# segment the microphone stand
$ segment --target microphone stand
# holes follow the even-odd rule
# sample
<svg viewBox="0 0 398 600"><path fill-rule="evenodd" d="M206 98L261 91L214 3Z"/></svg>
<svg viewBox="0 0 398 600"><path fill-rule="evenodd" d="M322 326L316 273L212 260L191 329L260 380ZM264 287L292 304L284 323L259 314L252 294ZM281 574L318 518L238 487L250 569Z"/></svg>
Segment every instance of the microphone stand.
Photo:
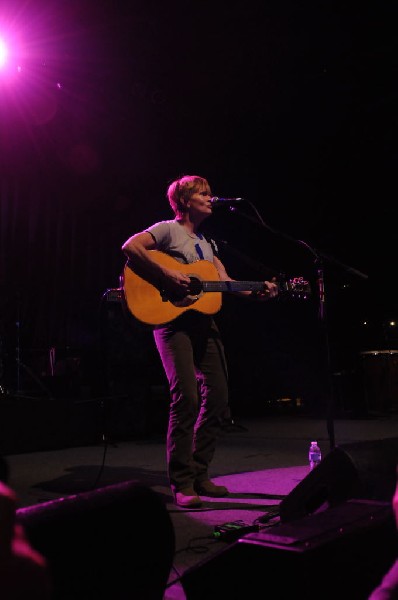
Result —
<svg viewBox="0 0 398 600"><path fill-rule="evenodd" d="M330 450L335 449L334 413L334 389L332 375L332 368L330 346L327 317L327 309L324 276L324 266L323 259L324 255L301 240L293 240L307 248L314 255L314 262L316 269L316 280L317 284L319 308L318 309L318 317L321 335L323 336L325 353L327 380L328 385L326 423L329 440Z"/></svg>
<svg viewBox="0 0 398 600"><path fill-rule="evenodd" d="M318 315L320 326L320 331L323 337L325 354L328 384L326 424L329 438L330 450L334 449L335 445L334 416L334 392L333 387L330 345L327 320L327 308L324 278L324 259L338 267L343 271L364 280L368 279L367 275L354 268L344 264L333 257L322 252L314 248L304 241L295 238L283 232L277 231L266 224L257 210L251 202L248 202L258 217L258 220L236 209L235 207L229 206L229 210L242 217L267 230L273 234L294 244L304 246L313 256L316 269L316 280L319 304Z"/></svg>
<svg viewBox="0 0 398 600"><path fill-rule="evenodd" d="M47 387L41 380L21 359L21 341L20 343L21 335L20 333L21 329L21 310L20 312L21 304L20 295L17 291L17 300L15 328L16 328L15 351L16 381L16 389L14 393L15 397L24 397L23 391L21 388L21 368L29 375L47 395L49 399L53 399L51 390L47 388Z"/></svg>

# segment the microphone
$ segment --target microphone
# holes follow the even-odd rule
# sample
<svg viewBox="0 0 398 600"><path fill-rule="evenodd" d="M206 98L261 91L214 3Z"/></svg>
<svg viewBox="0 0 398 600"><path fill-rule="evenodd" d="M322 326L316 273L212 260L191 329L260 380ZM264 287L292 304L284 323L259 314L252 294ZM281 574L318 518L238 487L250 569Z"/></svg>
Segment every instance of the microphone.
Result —
<svg viewBox="0 0 398 600"><path fill-rule="evenodd" d="M223 203L228 205L229 203L230 205L244 201L244 199L242 198L230 198L216 197L212 197L210 201L212 205L215 204L221 204Z"/></svg>

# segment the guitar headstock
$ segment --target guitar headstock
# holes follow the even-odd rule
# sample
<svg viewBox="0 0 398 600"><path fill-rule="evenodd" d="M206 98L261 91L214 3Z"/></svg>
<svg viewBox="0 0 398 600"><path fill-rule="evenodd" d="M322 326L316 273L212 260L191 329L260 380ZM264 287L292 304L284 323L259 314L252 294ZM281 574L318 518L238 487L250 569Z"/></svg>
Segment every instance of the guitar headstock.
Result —
<svg viewBox="0 0 398 600"><path fill-rule="evenodd" d="M310 283L301 276L297 277L289 278L283 278L279 283L279 288L282 295L286 294L291 297L306 300L311 296L311 288Z"/></svg>

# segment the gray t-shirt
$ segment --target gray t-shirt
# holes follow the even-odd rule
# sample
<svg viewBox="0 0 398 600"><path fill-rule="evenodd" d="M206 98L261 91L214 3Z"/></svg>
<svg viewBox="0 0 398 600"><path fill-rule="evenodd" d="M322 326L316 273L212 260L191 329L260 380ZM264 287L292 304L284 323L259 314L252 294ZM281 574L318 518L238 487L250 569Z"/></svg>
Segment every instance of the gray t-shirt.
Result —
<svg viewBox="0 0 398 600"><path fill-rule="evenodd" d="M157 245L157 249L166 253L173 257L178 261L182 263L191 263L204 259L213 262L214 254L213 249L217 250L213 240L212 244L201 234L195 235L188 232L182 224L175 220L169 220L156 223L146 229L153 237Z"/></svg>

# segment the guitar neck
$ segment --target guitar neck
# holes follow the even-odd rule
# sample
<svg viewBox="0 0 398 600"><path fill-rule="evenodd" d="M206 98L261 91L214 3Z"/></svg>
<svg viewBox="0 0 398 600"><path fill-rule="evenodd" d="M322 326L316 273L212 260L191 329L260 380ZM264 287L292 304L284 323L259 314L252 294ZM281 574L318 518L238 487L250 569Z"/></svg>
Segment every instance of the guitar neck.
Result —
<svg viewBox="0 0 398 600"><path fill-rule="evenodd" d="M255 291L260 291L264 290L264 282L244 281L202 281L201 284L204 292L224 292Z"/></svg>

